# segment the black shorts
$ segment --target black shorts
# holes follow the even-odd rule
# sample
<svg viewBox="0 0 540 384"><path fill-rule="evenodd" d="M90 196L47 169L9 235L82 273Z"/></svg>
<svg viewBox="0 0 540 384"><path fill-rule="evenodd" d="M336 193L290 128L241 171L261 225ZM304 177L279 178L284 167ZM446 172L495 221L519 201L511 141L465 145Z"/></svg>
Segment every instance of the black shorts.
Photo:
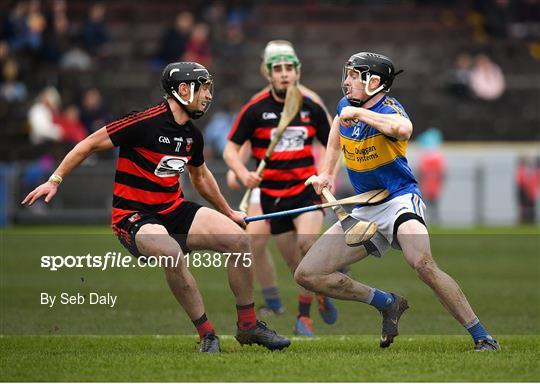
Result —
<svg viewBox="0 0 540 384"><path fill-rule="evenodd" d="M309 186L303 191L297 195L289 197L276 198L265 194L261 191L261 197L260 202L262 210L264 214L305 207L321 203L321 197L315 193L313 187ZM295 229L293 219L297 217L299 214L292 215L274 218L270 219L271 233L275 235L287 232Z"/></svg>
<svg viewBox="0 0 540 384"><path fill-rule="evenodd" d="M121 243L134 257L144 257L136 246L135 237L141 227L146 224L156 224L163 225L167 230L170 236L174 238L180 246L184 254L190 253L190 249L187 245L187 235L191 226L196 213L202 206L196 203L188 201L184 201L172 212L164 215L148 212L138 212L128 215L113 226L113 230Z"/></svg>

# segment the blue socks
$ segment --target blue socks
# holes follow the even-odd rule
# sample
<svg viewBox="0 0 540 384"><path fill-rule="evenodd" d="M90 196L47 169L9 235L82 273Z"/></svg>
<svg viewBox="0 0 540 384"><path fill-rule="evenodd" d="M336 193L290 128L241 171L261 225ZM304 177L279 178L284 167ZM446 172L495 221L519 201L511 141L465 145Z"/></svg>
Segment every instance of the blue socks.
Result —
<svg viewBox="0 0 540 384"><path fill-rule="evenodd" d="M383 310L387 308L394 303L395 299L393 295L375 288L372 288L371 294L365 302L373 306L379 310Z"/></svg>
<svg viewBox="0 0 540 384"><path fill-rule="evenodd" d="M493 339L492 338L480 322L478 318L477 318L471 322L465 325L466 329L470 333L472 337L475 342L479 340L489 339Z"/></svg>
<svg viewBox="0 0 540 384"><path fill-rule="evenodd" d="M271 287L262 289L262 293L265 300L265 303L267 307L275 311L279 310L282 306L282 303L279 294L278 287L274 286L275 287Z"/></svg>

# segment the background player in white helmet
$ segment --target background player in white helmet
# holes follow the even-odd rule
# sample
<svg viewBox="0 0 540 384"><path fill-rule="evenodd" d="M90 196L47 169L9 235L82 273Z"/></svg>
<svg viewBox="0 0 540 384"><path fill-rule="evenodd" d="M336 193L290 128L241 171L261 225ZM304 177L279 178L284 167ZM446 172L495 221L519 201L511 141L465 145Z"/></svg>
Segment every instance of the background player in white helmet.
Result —
<svg viewBox="0 0 540 384"><path fill-rule="evenodd" d="M260 206L256 200L252 200L249 215L261 213L261 204L264 212L310 205L317 199L312 193L312 189L303 187L299 182L314 173L312 143L315 136L325 145L329 120L327 112L320 104L320 98L311 91L301 87L301 91L305 91L302 112L293 121L287 130L292 135L297 134L288 147L280 143L272 156L262 179L246 169L241 147L249 141L252 154L256 159L261 150L267 147L271 131L277 124L282 108L287 86L298 83L300 75L300 63L291 44L286 41L272 41L266 46L261 70L270 85L254 96L242 110L229 136L230 141L225 150L224 157L229 166L235 173L246 187L255 187L263 180ZM306 250L306 246L312 243L321 230L323 214L316 211L311 219L306 215L280 220L272 220L269 225L265 222L253 223L248 226L252 239L252 246L256 253L254 258L260 258L259 262L255 261L257 275L261 284L267 307L275 313L283 312L275 280L275 269L271 259L265 249L269 231L276 236L276 244L293 272ZM301 291L299 298L299 312L295 328L296 333L307 336L312 336L312 321L310 317L310 306L313 296L310 292ZM337 320L337 312L332 302L324 296L319 296L319 310L325 322L331 324ZM295 243L299 244L298 248L290 245ZM319 103L313 101L313 95ZM229 174L229 180L234 179Z"/></svg>
<svg viewBox="0 0 540 384"><path fill-rule="evenodd" d="M259 309L260 315L265 316L276 314L282 314L285 310L280 296L277 282L275 265L271 256L267 249L267 244L270 237L270 226L268 222L263 220L253 222L248 226L247 231L251 236L252 252L254 256L254 262L256 277L261 289L265 302ZM283 47L294 50L294 48L290 42L283 40L274 40L268 42L263 53L261 63L261 73L264 78L268 80L268 71L265 64L265 57L268 57L273 51L278 50ZM260 204L260 192L259 188L255 188L252 192L248 212L248 216L260 215L262 211ZM326 111L326 107L320 96L316 93L302 84L297 84L302 94L307 96L320 105ZM231 189L240 190L241 186L236 176L232 170L227 171L227 181L228 185ZM249 160L251 149L250 141L246 141L241 148L240 154L242 159L245 163ZM324 155L324 147L317 145L315 153L316 161ZM251 98L254 99L270 89L269 84ZM331 116L327 113L329 122L331 122Z"/></svg>

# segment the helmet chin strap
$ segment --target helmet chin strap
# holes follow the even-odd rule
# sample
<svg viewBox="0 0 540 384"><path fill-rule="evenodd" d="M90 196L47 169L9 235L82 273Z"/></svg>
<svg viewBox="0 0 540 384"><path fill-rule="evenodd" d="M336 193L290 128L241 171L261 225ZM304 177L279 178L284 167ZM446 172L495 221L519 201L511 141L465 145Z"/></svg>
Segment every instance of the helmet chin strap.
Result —
<svg viewBox="0 0 540 384"><path fill-rule="evenodd" d="M172 89L171 93L176 100L183 105L186 106L193 102L194 96L195 83L191 81L190 86L190 96L188 101L183 100L180 96L176 91L177 90Z"/></svg>
<svg viewBox="0 0 540 384"><path fill-rule="evenodd" d="M379 87L372 91L369 91L369 84L372 77L370 73L368 72L366 75L365 88L364 87L365 93L369 96L373 96L383 90L384 86L384 84L380 85ZM380 80L380 78L378 75L377 78L378 76Z"/></svg>
<svg viewBox="0 0 540 384"><path fill-rule="evenodd" d="M373 98L382 91L383 91L385 87L384 84L378 87L374 90L373 91L369 91L369 83L372 77L370 73L366 73L366 81L362 81L365 85L364 92L369 96L368 98L364 100L354 99L349 99L349 102L352 106L357 107L361 107Z"/></svg>
<svg viewBox="0 0 540 384"><path fill-rule="evenodd" d="M196 111L189 111L187 108L188 105L192 103L194 98L195 92L195 83L191 81L190 86L190 96L188 100L188 101L183 100L177 92L173 89L171 92L173 96L180 104L180 105L189 116L193 119L197 119L203 116L204 112Z"/></svg>

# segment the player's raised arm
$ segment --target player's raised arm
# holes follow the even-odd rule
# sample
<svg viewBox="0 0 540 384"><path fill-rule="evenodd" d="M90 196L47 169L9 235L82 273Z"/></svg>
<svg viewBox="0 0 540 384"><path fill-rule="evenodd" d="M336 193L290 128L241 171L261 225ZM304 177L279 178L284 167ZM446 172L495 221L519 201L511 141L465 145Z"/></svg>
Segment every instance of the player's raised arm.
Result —
<svg viewBox="0 0 540 384"><path fill-rule="evenodd" d="M407 118L397 113L393 114L382 114L360 107L346 106L348 107L343 108L340 115L341 124L345 126L350 126L354 125L359 121L366 123L386 135L401 140L408 140L412 133L413 127L411 121Z"/></svg>
<svg viewBox="0 0 540 384"><path fill-rule="evenodd" d="M45 196L45 202L49 203L55 195L60 184L67 175L93 153L98 151L111 150L114 146L110 139L105 127L103 127L80 142L67 154L53 174L51 176L48 181L40 185L27 195L21 204L31 205L41 197Z"/></svg>

